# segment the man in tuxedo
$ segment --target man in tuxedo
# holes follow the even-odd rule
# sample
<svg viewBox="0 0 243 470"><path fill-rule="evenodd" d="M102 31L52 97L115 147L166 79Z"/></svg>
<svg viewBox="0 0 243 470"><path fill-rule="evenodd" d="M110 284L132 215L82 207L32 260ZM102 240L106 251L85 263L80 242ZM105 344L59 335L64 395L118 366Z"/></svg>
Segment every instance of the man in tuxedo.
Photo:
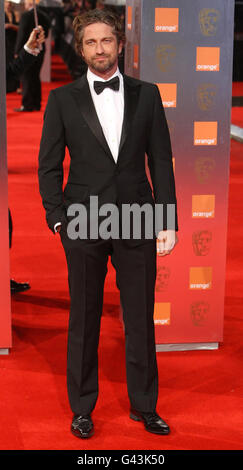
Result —
<svg viewBox="0 0 243 470"><path fill-rule="evenodd" d="M20 108L16 108L15 111L24 112L39 111L41 108L41 86L40 73L44 58L45 50L45 45L44 43L42 49L39 54L36 61L24 71L21 77L22 85L22 104ZM33 0L25 0L25 7L26 11L22 14L19 25L15 49L16 54L18 55L26 42L31 32L35 26L33 3ZM38 24L42 26L47 39L50 23L49 18L38 6L37 10L38 18Z"/></svg>
<svg viewBox="0 0 243 470"><path fill-rule="evenodd" d="M75 82L51 91L46 109L39 155L39 185L48 224L53 233L59 232L66 255L71 303L69 322L67 380L70 405L74 415L71 426L72 433L81 438L88 438L95 432L91 415L98 396L98 346L103 300L103 291L109 255L116 270L116 280L120 293L125 328L127 381L128 393L131 405L130 418L143 422L147 431L162 435L170 433L169 427L156 412L158 393L158 376L153 319L156 272L156 236L155 229L151 238L146 237L143 218L141 218L141 237L123 237L119 227L119 236L103 236L102 229L96 238L90 228L87 237L80 237L70 229L76 218L72 216L72 208L86 207L90 223L93 219L91 196L98 196L99 228L104 220L104 204L119 211L119 220L123 228L123 208L135 202L139 207L146 203L154 210L156 204L171 204L176 209L176 198L169 133L159 92L157 86L121 74L118 68L118 56L122 50L125 39L120 19L114 14L106 10L92 10L74 19L76 48L88 65L88 72ZM161 255L169 254L176 241L177 220L170 227L165 216L162 225L157 231L158 247ZM71 156L68 181L63 193L63 163L66 145ZM147 153L154 194L154 198L146 175L145 152ZM82 216L81 225L86 221Z"/></svg>

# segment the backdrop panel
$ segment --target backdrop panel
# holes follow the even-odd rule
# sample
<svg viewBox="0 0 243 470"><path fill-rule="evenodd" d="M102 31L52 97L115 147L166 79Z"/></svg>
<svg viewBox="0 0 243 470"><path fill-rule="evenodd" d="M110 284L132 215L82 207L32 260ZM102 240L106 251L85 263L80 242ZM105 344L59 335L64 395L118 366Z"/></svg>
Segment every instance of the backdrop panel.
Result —
<svg viewBox="0 0 243 470"><path fill-rule="evenodd" d="M9 347L11 346L11 328L10 305L10 287L9 264L9 241L8 218L8 200L7 183L8 179L6 149L6 82L5 59L5 49L4 6L4 2L1 2L0 7L0 84L0 228L1 226L0 235L0 353L7 352Z"/></svg>
<svg viewBox="0 0 243 470"><path fill-rule="evenodd" d="M127 43L125 57L125 73L143 80L156 83L159 87L171 134L178 203L179 221L179 242L171 256L158 258L158 271L156 287L155 319L157 344L189 344L189 348L209 342L209 347L223 340L223 328L228 194L232 76L234 0L175 0L172 5L171 0L127 0L126 9L126 25Z"/></svg>

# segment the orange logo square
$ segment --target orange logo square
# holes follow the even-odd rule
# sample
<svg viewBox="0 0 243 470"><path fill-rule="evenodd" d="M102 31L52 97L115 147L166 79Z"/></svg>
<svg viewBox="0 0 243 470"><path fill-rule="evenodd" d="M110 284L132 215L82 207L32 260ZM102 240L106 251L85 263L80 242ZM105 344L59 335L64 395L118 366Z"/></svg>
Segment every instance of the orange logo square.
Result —
<svg viewBox="0 0 243 470"><path fill-rule="evenodd" d="M179 18L179 8L155 8L155 32L178 32Z"/></svg>
<svg viewBox="0 0 243 470"><path fill-rule="evenodd" d="M192 289L197 289L201 290L210 289L212 288L212 267L191 267L190 270L189 288Z"/></svg>
<svg viewBox="0 0 243 470"><path fill-rule="evenodd" d="M177 84L175 83L162 83L158 84L157 83L160 93L164 108L165 107L176 107L177 99Z"/></svg>
<svg viewBox="0 0 243 470"><path fill-rule="evenodd" d="M132 6L128 6L127 9L127 29L131 30L132 28Z"/></svg>
<svg viewBox="0 0 243 470"><path fill-rule="evenodd" d="M193 195L192 198L192 217L195 218L214 218L215 214L215 195Z"/></svg>
<svg viewBox="0 0 243 470"><path fill-rule="evenodd" d="M155 325L170 325L171 303L157 303L156 301L154 308L154 321Z"/></svg>
<svg viewBox="0 0 243 470"><path fill-rule="evenodd" d="M196 62L196 71L219 71L220 67L220 48L218 47L197 47Z"/></svg>
<svg viewBox="0 0 243 470"><path fill-rule="evenodd" d="M136 69L138 69L139 59L139 46L135 44L134 47L134 54L133 67Z"/></svg>
<svg viewBox="0 0 243 470"><path fill-rule="evenodd" d="M213 121L200 121L198 122L194 122L194 145L217 145L217 141L218 123Z"/></svg>

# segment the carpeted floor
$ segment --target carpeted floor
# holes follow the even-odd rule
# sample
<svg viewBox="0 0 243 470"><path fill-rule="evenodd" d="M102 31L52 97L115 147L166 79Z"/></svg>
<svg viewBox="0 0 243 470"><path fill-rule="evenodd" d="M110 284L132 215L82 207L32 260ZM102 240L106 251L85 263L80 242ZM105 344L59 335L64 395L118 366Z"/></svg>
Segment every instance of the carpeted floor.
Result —
<svg viewBox="0 0 243 470"><path fill-rule="evenodd" d="M0 388L1 392L0 449L40 449L44 450L77 449L185 449L243 449L243 378L242 374L243 354L243 329L242 248L241 243L243 234L242 217L243 145L237 142L231 141L231 155L225 313L224 340L218 351L205 351L158 353L160 388L158 410L171 427L171 435L161 437L145 432L143 425L130 420L124 360L124 343L123 330L119 318L119 296L115 283L115 273L110 263L106 281L100 343L100 394L93 416L96 434L90 440L82 441L72 436L69 430L72 416L69 407L66 391L66 351L68 312L69 306L66 265L60 241L47 228L38 190L37 177L37 157L43 117L43 113L14 113L12 109L20 104L20 97L14 93L7 96L9 183L9 200L14 222L13 245L11 252L11 276L17 280L30 282L32 290L12 297L13 346L9 356L0 356ZM43 110L50 88L60 85L67 79L60 61L56 57L54 65L58 81L43 85ZM233 108L232 122L236 124L243 120L243 108Z"/></svg>

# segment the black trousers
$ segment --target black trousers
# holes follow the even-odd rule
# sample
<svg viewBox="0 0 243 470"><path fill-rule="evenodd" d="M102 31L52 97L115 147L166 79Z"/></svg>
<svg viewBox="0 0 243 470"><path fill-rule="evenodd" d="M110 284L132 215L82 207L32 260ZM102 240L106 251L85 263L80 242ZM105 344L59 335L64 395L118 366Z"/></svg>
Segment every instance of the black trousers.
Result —
<svg viewBox="0 0 243 470"><path fill-rule="evenodd" d="M156 276L156 239L149 240L139 245L131 247L126 241L121 239L97 240L69 240L66 231L62 228L60 236L66 254L71 304L70 312L68 338L67 375L68 394L71 408L74 414L86 414L91 413L95 406L98 395L98 347L103 301L103 292L105 279L107 272L107 263L109 255L116 272L116 282L119 289L124 318L126 353L126 365L128 394L131 406L140 411L149 412L155 410L158 396L158 376L153 318L154 306L154 295Z"/></svg>
<svg viewBox="0 0 243 470"><path fill-rule="evenodd" d="M35 61L32 65L25 70L21 77L22 85L22 104L25 108L30 110L34 109L39 111L41 107L41 88L40 71L43 63L44 57L44 51L40 52Z"/></svg>

